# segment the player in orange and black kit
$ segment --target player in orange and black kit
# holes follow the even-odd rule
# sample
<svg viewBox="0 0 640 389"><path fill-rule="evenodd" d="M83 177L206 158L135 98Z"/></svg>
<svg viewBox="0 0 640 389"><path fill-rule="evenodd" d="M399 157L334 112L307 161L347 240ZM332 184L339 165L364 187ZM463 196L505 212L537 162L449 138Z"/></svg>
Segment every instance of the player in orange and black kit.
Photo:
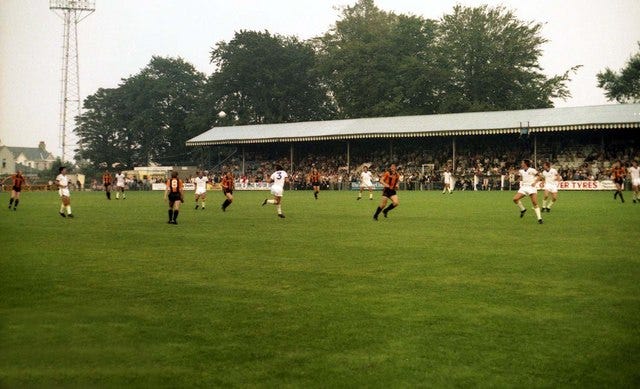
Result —
<svg viewBox="0 0 640 389"><path fill-rule="evenodd" d="M180 204L184 201L184 184L182 180L178 178L178 173L174 171L171 173L171 177L166 183L166 187L164 199L169 201L169 208L168 213L169 219L168 224L177 224L177 216L178 218Z"/></svg>
<svg viewBox="0 0 640 389"><path fill-rule="evenodd" d="M317 201L320 188L320 179L321 177L319 171L314 167L313 167L309 176L309 180L313 188L315 200L316 199Z"/></svg>
<svg viewBox="0 0 640 389"><path fill-rule="evenodd" d="M17 173L13 175L6 178L2 183L3 185L7 180L12 179L12 189L11 196L8 208L11 209L13 206L13 210L16 211L20 200L20 196L21 190L23 185L26 184L26 178L22 175L22 171L17 171Z"/></svg>
<svg viewBox="0 0 640 389"><path fill-rule="evenodd" d="M106 169L102 176L103 184L107 199L110 200L111 198L111 193L110 189L112 184L112 176Z"/></svg>
<svg viewBox="0 0 640 389"><path fill-rule="evenodd" d="M399 205L397 193L399 178L396 168L396 164L392 164L387 172L386 171L380 180L380 183L384 186L382 196L381 202L376 211L373 217L376 222L381 211L386 219L388 212ZM385 208L388 200L392 200L392 204Z"/></svg>
<svg viewBox="0 0 640 389"><path fill-rule="evenodd" d="M233 191L235 186L234 177L231 172L227 172L222 179L221 182L222 191L226 198L221 207L222 211L226 211L226 209L233 201Z"/></svg>
<svg viewBox="0 0 640 389"><path fill-rule="evenodd" d="M616 190L614 194L614 201L619 194L622 203L624 203L623 193L622 192L624 188L624 179L627 175L626 168L622 165L620 161L616 161L613 166L611 172L611 178L616 186Z"/></svg>

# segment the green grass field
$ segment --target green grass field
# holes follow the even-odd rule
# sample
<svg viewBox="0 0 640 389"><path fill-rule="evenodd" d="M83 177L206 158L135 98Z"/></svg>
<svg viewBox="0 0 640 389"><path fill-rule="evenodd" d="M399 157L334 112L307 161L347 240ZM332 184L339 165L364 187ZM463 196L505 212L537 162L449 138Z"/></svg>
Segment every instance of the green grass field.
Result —
<svg viewBox="0 0 640 389"><path fill-rule="evenodd" d="M266 193L235 193L236 201L225 214L219 208L223 198L220 192L210 192L206 211L195 211L191 192L175 226L166 224L166 206L159 192L128 192L127 200L106 200L103 193L72 193L74 220L60 218L57 193L24 193L17 212L7 210L8 193L0 193L0 387L554 387L639 387L640 378L640 204L631 204L631 193L626 191L627 203L613 202L611 192L564 192L543 225L538 225L527 198L528 214L521 220L508 192L400 192L401 206L376 223L371 218L379 199L355 201L356 192L322 192L315 202L311 192L287 192L282 206L287 218L278 220L274 206L259 206Z"/></svg>

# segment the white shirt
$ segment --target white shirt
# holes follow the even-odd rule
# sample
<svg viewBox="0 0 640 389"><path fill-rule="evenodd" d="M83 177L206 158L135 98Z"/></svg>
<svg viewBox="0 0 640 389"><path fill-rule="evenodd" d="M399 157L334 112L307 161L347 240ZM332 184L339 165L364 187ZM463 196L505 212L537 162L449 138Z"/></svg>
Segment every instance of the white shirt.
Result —
<svg viewBox="0 0 640 389"><path fill-rule="evenodd" d="M362 172L361 173L361 183L366 186L372 186L372 173L369 171L364 171Z"/></svg>
<svg viewBox="0 0 640 389"><path fill-rule="evenodd" d="M116 185L119 186L123 186L124 188L125 182L125 178L124 174L120 173L115 175L116 181Z"/></svg>
<svg viewBox="0 0 640 389"><path fill-rule="evenodd" d="M56 178L56 180L58 184L61 188L67 188L68 186L68 179L66 175L59 174Z"/></svg>
<svg viewBox="0 0 640 389"><path fill-rule="evenodd" d="M196 185L196 189L205 189L206 191L206 183L208 182L208 178L203 176L204 177L196 177L194 180Z"/></svg>
<svg viewBox="0 0 640 389"><path fill-rule="evenodd" d="M538 174L538 171L535 169L530 167L526 170L522 169L519 170L519 174L521 178L520 185L521 187L526 186L532 186Z"/></svg>
<svg viewBox="0 0 640 389"><path fill-rule="evenodd" d="M633 166L629 168L629 170L631 177L632 180L640 180L640 167L633 167Z"/></svg>
<svg viewBox="0 0 640 389"><path fill-rule="evenodd" d="M452 176L451 172L446 171L443 173L444 183L450 183L451 181L451 176Z"/></svg>
<svg viewBox="0 0 640 389"><path fill-rule="evenodd" d="M272 185L278 186L280 187L284 187L285 180L288 176L286 172L282 170L281 170L274 172L270 177L273 183Z"/></svg>
<svg viewBox="0 0 640 389"><path fill-rule="evenodd" d="M545 182L545 184L557 184L558 182L557 178L558 174L557 170L553 168L550 168L549 171L543 170L542 174L544 178Z"/></svg>

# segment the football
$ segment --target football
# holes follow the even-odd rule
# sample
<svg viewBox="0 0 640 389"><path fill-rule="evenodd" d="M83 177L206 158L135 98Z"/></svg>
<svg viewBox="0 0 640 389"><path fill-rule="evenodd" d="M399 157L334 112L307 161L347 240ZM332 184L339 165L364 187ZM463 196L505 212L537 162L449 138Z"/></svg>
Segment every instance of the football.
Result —
<svg viewBox="0 0 640 389"><path fill-rule="evenodd" d="M220 118L222 118L226 117L226 113L224 111L220 111L218 114L219 119Z"/></svg>

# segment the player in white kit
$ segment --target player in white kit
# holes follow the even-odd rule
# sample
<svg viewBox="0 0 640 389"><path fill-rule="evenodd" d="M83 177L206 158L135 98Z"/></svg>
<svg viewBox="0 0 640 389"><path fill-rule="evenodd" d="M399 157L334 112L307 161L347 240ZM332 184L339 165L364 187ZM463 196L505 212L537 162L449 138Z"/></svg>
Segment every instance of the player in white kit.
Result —
<svg viewBox="0 0 640 389"><path fill-rule="evenodd" d="M443 194L447 193L452 194L453 177L451 171L450 173L449 167L446 167L443 173L443 176L444 186L442 194Z"/></svg>
<svg viewBox="0 0 640 389"><path fill-rule="evenodd" d="M513 198L513 202L517 205L520 210L520 218L524 216L526 209L520 200L525 196L529 196L535 211L539 224L543 223L540 209L537 200L537 190L536 185L540 179L540 175L536 169L530 167L532 161L528 160L523 160L521 163L521 168L517 174L521 177L520 184L520 189Z"/></svg>
<svg viewBox="0 0 640 389"><path fill-rule="evenodd" d="M119 171L115 176L116 182L116 199L119 199L121 193L123 199L126 199L125 190L125 175L121 172L123 171Z"/></svg>
<svg viewBox="0 0 640 389"><path fill-rule="evenodd" d="M545 162L543 165L542 175L544 179L544 194L542 211L550 212L551 208L557 200L558 192L558 184L562 179L555 168L552 168L549 162Z"/></svg>
<svg viewBox="0 0 640 389"><path fill-rule="evenodd" d="M372 173L369 171L367 166L364 166L362 171L360 175L360 188L357 200L360 200L362 197L363 190L367 189L369 192L369 199L373 201L373 192Z"/></svg>
<svg viewBox="0 0 640 389"><path fill-rule="evenodd" d="M194 179L195 187L196 185L195 192L195 207L196 211L200 206L203 211L205 209L206 193L208 177L204 176L204 171L199 171L196 178ZM200 204L197 202L200 201Z"/></svg>
<svg viewBox="0 0 640 389"><path fill-rule="evenodd" d="M67 172L65 167L60 167L58 176L56 178L56 183L59 189L59 195L61 199L61 204L59 213L63 217L67 217L72 218L74 217L71 210L70 201L69 180L66 174ZM66 209L66 214L64 213Z"/></svg>
<svg viewBox="0 0 640 389"><path fill-rule="evenodd" d="M640 199L640 169L636 160L632 160L632 166L628 170L630 178L631 178L633 194L633 203L637 203Z"/></svg>
<svg viewBox="0 0 640 389"><path fill-rule="evenodd" d="M270 177L269 181L272 185L271 186L271 194L275 197L272 199L265 199L262 204L263 206L267 204L275 205L277 208L277 213L279 218L286 218L282 212L281 205L284 188L285 183L288 182L288 175L283 169L281 165L276 165L276 170Z"/></svg>

